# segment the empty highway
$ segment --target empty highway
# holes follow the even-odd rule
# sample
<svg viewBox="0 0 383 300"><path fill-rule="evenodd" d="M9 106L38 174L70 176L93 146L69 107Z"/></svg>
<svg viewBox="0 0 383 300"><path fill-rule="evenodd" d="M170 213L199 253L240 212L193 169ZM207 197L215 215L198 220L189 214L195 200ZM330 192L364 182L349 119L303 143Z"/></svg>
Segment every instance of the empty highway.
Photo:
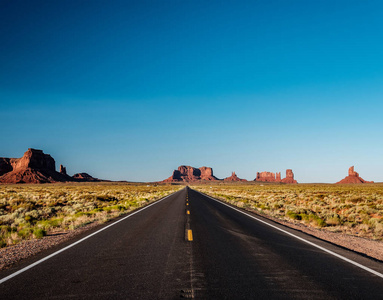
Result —
<svg viewBox="0 0 383 300"><path fill-rule="evenodd" d="M206 299L383 299L383 264L294 230L285 227L258 216L249 214L201 194L188 187L147 207L93 231L90 237L82 236L60 247L51 249L0 273L0 299L178 299L183 298Z"/></svg>

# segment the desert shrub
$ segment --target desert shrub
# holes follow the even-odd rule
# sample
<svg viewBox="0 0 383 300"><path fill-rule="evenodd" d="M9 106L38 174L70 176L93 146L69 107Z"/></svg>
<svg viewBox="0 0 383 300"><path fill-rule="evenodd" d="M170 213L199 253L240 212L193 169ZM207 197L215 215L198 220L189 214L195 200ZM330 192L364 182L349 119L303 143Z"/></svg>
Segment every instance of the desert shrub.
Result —
<svg viewBox="0 0 383 300"><path fill-rule="evenodd" d="M7 225L1 225L0 228L0 232L3 236L4 235L8 233L11 232L11 226Z"/></svg>
<svg viewBox="0 0 383 300"><path fill-rule="evenodd" d="M37 239L39 239L45 236L46 235L46 231L42 229L38 228L39 229L35 229L33 232L34 237Z"/></svg>
<svg viewBox="0 0 383 300"><path fill-rule="evenodd" d="M352 222L346 221L348 222L344 222L343 225L349 228L352 228L356 226L358 224L354 222Z"/></svg>
<svg viewBox="0 0 383 300"><path fill-rule="evenodd" d="M26 215L24 218L25 221L30 223L31 222L33 221L33 217L29 215Z"/></svg>
<svg viewBox="0 0 383 300"><path fill-rule="evenodd" d="M268 206L263 204L259 204L258 207L263 210L269 210L269 207Z"/></svg>
<svg viewBox="0 0 383 300"><path fill-rule="evenodd" d="M364 199L359 196L353 196L349 201L353 203L359 203L364 202Z"/></svg>
<svg viewBox="0 0 383 300"><path fill-rule="evenodd" d="M370 226L366 224L358 224L356 227L356 229L360 232L368 232L370 230Z"/></svg>
<svg viewBox="0 0 383 300"><path fill-rule="evenodd" d="M29 237L30 237L31 233L33 232L31 228L28 227L20 229L17 233L21 238L25 239Z"/></svg>
<svg viewBox="0 0 383 300"><path fill-rule="evenodd" d="M98 196L97 195L96 200L108 202L114 201L118 201L118 199L117 198L112 196L102 195L103 196Z"/></svg>
<svg viewBox="0 0 383 300"><path fill-rule="evenodd" d="M120 211L124 211L126 208L122 205L117 205L113 207L115 208L115 209Z"/></svg>
<svg viewBox="0 0 383 300"><path fill-rule="evenodd" d="M51 218L53 219L43 220L42 220L36 223L36 227L38 228L42 228L46 231L51 230L51 229L60 227L63 221L63 218Z"/></svg>
<svg viewBox="0 0 383 300"><path fill-rule="evenodd" d="M313 226L321 227L325 227L327 225L325 221L323 219L316 215L312 214L310 214L309 219L311 224L315 225Z"/></svg>
<svg viewBox="0 0 383 300"><path fill-rule="evenodd" d="M112 209L112 207L104 207L103 210L104 211L108 213L111 213Z"/></svg>
<svg viewBox="0 0 383 300"><path fill-rule="evenodd" d="M286 215L290 218L294 220L300 220L302 219L301 215L296 213L292 211L287 211Z"/></svg>
<svg viewBox="0 0 383 300"><path fill-rule="evenodd" d="M328 218L327 218L325 222L326 222L327 225L332 226L336 226L341 224L341 219L340 221L339 217L330 217Z"/></svg>
<svg viewBox="0 0 383 300"><path fill-rule="evenodd" d="M383 235L383 225L382 223L378 223L376 224L375 225L374 232L378 235Z"/></svg>

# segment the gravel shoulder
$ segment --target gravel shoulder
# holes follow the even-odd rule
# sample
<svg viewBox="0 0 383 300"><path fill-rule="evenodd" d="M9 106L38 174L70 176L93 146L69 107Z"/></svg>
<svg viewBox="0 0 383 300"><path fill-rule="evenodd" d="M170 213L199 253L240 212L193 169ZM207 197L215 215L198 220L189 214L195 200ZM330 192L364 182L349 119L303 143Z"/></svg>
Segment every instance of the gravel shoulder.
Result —
<svg viewBox="0 0 383 300"><path fill-rule="evenodd" d="M44 250L46 250L70 240L76 237L81 234L85 233L98 226L103 223L98 221L84 226L71 231L59 233L55 233L51 235L48 235L40 239L36 239L26 240L19 243L15 245L6 247L0 249L0 271L8 268L20 261L35 255Z"/></svg>

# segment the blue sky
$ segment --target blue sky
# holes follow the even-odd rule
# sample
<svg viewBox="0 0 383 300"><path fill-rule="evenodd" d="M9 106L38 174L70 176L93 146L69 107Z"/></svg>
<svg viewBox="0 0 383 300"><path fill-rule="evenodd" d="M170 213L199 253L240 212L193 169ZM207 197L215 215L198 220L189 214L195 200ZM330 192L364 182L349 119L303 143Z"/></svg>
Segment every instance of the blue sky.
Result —
<svg viewBox="0 0 383 300"><path fill-rule="evenodd" d="M346 176L348 167L355 164L355 168L365 180L383 181L383 116L383 2L379 1L72 1L0 1L0 157L20 157L31 146L54 156L57 165L64 164L70 174L84 171L100 178L116 180L151 181L166 179L181 164L213 167L216 176L223 178L235 171L239 177L253 180L258 171L284 172L291 167L298 182L335 182Z"/></svg>

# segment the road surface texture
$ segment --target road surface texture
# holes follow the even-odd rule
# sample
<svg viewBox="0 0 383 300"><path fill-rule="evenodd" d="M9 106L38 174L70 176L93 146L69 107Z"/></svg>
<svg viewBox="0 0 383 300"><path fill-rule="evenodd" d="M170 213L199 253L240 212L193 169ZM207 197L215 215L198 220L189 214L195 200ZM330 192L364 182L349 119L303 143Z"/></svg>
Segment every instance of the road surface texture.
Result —
<svg viewBox="0 0 383 300"><path fill-rule="evenodd" d="M257 216L251 217L218 201L186 188L113 224L104 224L109 227L76 244L68 244L60 247L72 246L56 255L59 248L51 249L6 271L0 272L0 299L178 299L183 298L206 299L383 299L383 264L299 232L274 223ZM28 269L23 269L51 254L55 254L48 259ZM6 278L19 270L26 270L10 278Z"/></svg>

